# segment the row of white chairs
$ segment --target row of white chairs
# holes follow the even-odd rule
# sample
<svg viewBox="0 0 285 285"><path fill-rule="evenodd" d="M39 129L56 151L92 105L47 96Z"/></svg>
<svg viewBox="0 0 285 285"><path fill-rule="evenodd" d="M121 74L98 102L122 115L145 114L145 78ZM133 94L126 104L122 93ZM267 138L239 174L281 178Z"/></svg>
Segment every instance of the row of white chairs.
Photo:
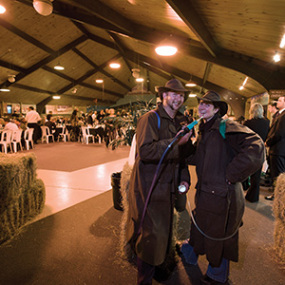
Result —
<svg viewBox="0 0 285 285"><path fill-rule="evenodd" d="M95 136L90 133L90 128L82 126L81 128L82 134L81 140L83 144L84 143L88 144L90 140L90 138L92 142L95 143L95 138L98 139L98 142L101 143L101 138L98 134Z"/></svg>
<svg viewBox="0 0 285 285"><path fill-rule="evenodd" d="M2 153L4 151L7 155L9 147L11 153L13 151L17 153L19 145L19 147L21 151L23 150L22 141L22 130L10 131L12 130L3 130L1 134L1 138L0 143ZM34 130L33 128L29 128L24 131L24 137L25 147L28 151L31 148L29 147L33 148L33 138L32 140Z"/></svg>
<svg viewBox="0 0 285 285"><path fill-rule="evenodd" d="M49 143L51 137L52 142L54 142L54 136L50 133L50 129L46 126L41 126L42 131L42 135L41 140L43 144L44 142ZM64 126L62 129L61 133L59 133L57 141L59 142L61 138L64 142L70 140L70 135L66 127Z"/></svg>

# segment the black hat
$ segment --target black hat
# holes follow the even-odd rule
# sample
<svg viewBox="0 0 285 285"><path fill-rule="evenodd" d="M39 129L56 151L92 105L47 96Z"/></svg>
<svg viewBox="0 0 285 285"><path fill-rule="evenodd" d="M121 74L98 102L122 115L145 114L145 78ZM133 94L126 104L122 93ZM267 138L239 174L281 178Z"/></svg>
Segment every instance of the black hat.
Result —
<svg viewBox="0 0 285 285"><path fill-rule="evenodd" d="M208 91L202 96L204 97L199 97L197 96L198 101L202 100L206 102L214 103L219 107L220 111L220 115L223 116L227 113L228 107L227 103L226 102L221 100L221 98L219 94L213 91Z"/></svg>

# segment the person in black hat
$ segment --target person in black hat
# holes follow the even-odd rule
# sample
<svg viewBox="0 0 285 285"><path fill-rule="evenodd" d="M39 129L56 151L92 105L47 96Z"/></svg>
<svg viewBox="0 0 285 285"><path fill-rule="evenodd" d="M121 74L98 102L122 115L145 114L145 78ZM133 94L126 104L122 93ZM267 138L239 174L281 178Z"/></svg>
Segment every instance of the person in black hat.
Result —
<svg viewBox="0 0 285 285"><path fill-rule="evenodd" d="M206 274L200 280L201 284L228 284L229 270L229 260L238 262L238 232L244 211L244 196L241 182L260 168L264 160L264 143L258 135L248 128L236 122L229 120L222 120L222 116L226 115L228 107L226 102L222 101L219 94L213 91L209 91L202 97L198 97L199 104L198 109L199 115L203 118L200 124L195 154L190 163L196 165L197 179L195 201L195 208L192 213L197 224L191 223L190 239L183 243L180 249L187 263L197 265L199 255L205 254L209 264Z"/></svg>
<svg viewBox="0 0 285 285"><path fill-rule="evenodd" d="M148 112L139 118L136 133L136 156L130 180L128 198L128 219L126 225L126 240L133 250L137 257L138 276L137 280L137 284L152 284L152 278L163 279L168 277L167 271L163 271L161 266L170 254L171 250L172 228L173 214L174 204L179 212L185 209L186 197L186 193L189 188L190 182L190 177L188 168L182 155L182 146L188 142L191 132L178 140L176 144L173 144L170 150L165 157L157 174L157 178L148 204L144 204L149 194L155 173L160 160L163 154L177 133L181 130L183 125L187 124L187 120L185 116L178 111L184 102L184 98L187 91L179 80L173 79L166 83L164 87L159 87L158 90L162 103L158 106L156 110ZM178 188L179 184L185 186L186 190L185 194L178 195ZM145 208L146 210L144 218L142 218Z"/></svg>

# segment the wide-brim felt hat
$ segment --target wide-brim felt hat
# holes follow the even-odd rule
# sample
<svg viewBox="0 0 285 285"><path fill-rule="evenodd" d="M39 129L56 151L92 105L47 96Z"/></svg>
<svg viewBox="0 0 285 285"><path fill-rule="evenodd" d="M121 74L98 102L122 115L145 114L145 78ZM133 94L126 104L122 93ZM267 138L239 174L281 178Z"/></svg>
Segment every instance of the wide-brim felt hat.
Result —
<svg viewBox="0 0 285 285"><path fill-rule="evenodd" d="M219 106L220 111L220 115L223 116L227 113L228 109L228 104L224 101L222 101L220 95L217 93L213 91L208 91L201 97L197 96L198 101L202 100L206 102L214 103Z"/></svg>
<svg viewBox="0 0 285 285"><path fill-rule="evenodd" d="M178 80L176 79L172 79L167 82L166 82L165 86L161 87L158 87L158 92L166 92L170 91L183 92L188 92L188 90L184 88L183 84Z"/></svg>

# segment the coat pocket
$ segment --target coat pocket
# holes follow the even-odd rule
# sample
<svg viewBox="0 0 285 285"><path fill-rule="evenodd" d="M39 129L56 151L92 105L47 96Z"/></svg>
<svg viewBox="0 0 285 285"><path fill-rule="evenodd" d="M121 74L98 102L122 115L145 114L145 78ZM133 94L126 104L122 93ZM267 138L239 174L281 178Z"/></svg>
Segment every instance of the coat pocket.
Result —
<svg viewBox="0 0 285 285"><path fill-rule="evenodd" d="M197 210L200 209L207 212L217 215L227 215L229 207L229 202L228 187L226 186L219 187L215 186L205 186L198 190L199 194L197 195L197 199L196 204Z"/></svg>

